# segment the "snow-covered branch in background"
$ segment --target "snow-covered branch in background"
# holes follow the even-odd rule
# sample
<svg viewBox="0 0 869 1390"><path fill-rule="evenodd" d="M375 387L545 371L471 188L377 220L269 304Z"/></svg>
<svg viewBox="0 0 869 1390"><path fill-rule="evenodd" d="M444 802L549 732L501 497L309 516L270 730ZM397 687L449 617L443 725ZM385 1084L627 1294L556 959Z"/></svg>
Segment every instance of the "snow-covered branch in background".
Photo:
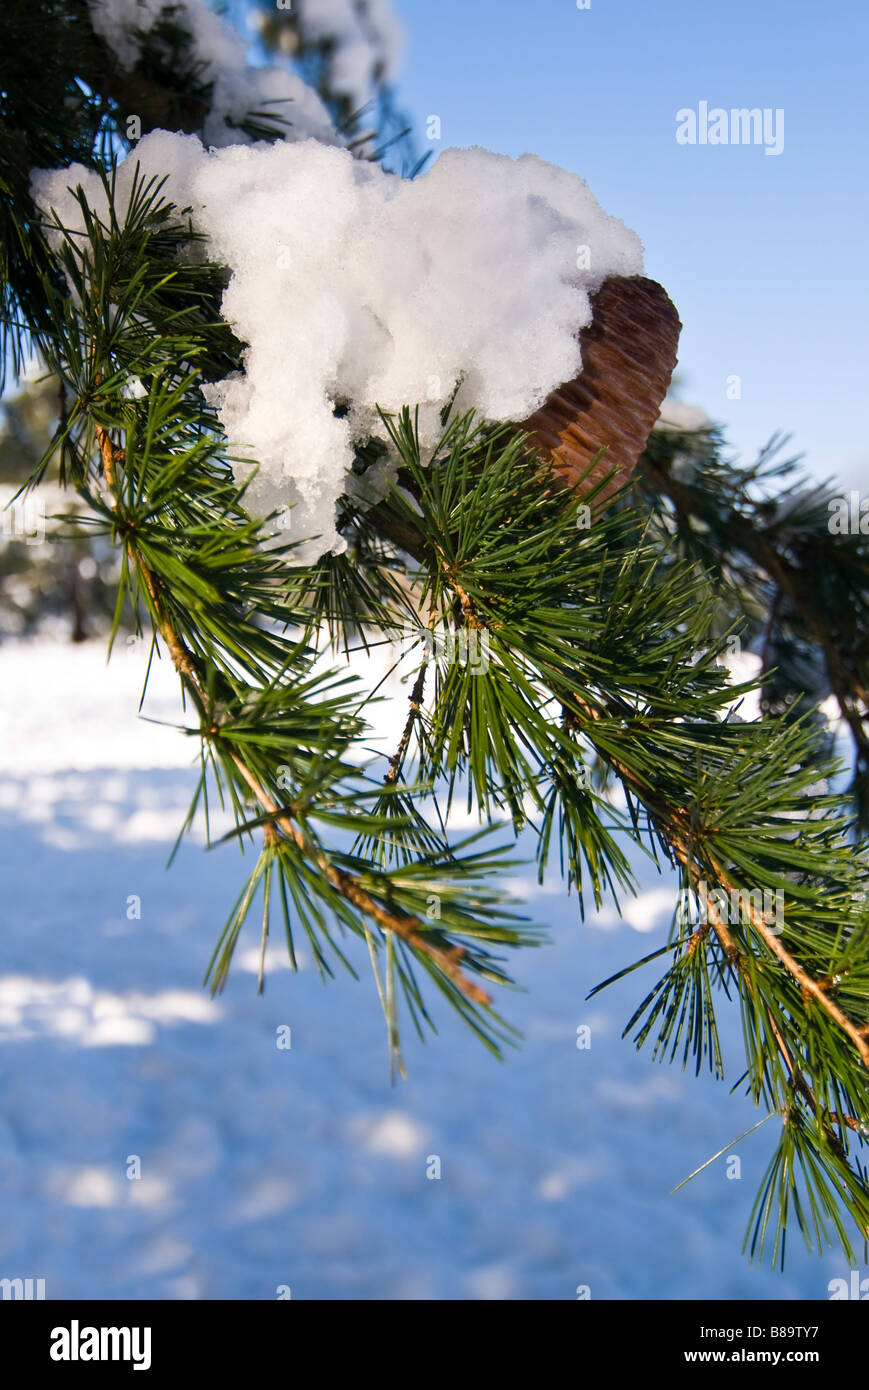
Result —
<svg viewBox="0 0 869 1390"><path fill-rule="evenodd" d="M211 87L210 110L203 129L205 143L217 147L247 142L248 138L238 125L253 112L265 110L272 118L279 117L287 122L286 139L294 140L311 137L326 141L336 140L329 114L316 92L288 67L275 65L253 66L248 63L248 43L203 0L88 0L94 30L109 46L122 68L130 71L141 57L144 36L156 41L155 26L168 21L190 33L190 57L200 81Z"/></svg>
<svg viewBox="0 0 869 1390"><path fill-rule="evenodd" d="M295 0L294 13L300 41L305 46L323 45L325 52L325 80L330 90L346 100L351 110L358 111L373 99L379 86L389 82L395 75L401 56L403 44L402 30L389 0Z"/></svg>

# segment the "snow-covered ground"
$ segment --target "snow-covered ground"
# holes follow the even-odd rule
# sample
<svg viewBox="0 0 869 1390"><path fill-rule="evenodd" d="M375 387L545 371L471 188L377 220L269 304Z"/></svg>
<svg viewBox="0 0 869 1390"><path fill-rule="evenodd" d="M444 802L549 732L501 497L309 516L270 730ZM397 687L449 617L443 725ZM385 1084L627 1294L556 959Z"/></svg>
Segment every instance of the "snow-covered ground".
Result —
<svg viewBox="0 0 869 1390"><path fill-rule="evenodd" d="M739 1147L743 1177L731 1181L723 1158L674 1197L674 1184L758 1118L727 1086L654 1065L618 1035L656 966L586 1004L592 985L653 947L669 919L672 897L652 875L621 923L612 911L584 926L564 893L535 890L531 870L514 888L531 890L528 914L551 925L552 945L516 961L524 992L506 996L503 1011L525 1034L524 1046L499 1065L443 1012L441 1035L422 1048L405 1036L410 1081L389 1086L382 1018L360 954L360 983L345 976L324 987L308 964L294 978L275 946L265 997L257 997L255 928L240 950L226 993L214 1003L199 985L210 951L241 880L238 852L189 842L167 873L165 863L190 793L193 744L171 728L136 720L143 652L123 647L107 669L100 646L4 645L0 650L0 902L0 1277L45 1278L47 1297L272 1298L286 1285L294 1298L574 1299L583 1284L595 1299L826 1298L828 1280L847 1273L843 1256L807 1259L794 1239L786 1275L751 1268L740 1252L744 1224L773 1139L771 1123ZM162 668L145 709L156 721L180 722L173 677ZM740 1073L738 1021L722 1014L732 1081ZM577 1048L577 1027L590 1025L591 1047ZM288 1026L293 1046L278 1048L279 1030ZM134 897L141 901L141 918L127 916ZM427 1178L437 1155L441 1179Z"/></svg>

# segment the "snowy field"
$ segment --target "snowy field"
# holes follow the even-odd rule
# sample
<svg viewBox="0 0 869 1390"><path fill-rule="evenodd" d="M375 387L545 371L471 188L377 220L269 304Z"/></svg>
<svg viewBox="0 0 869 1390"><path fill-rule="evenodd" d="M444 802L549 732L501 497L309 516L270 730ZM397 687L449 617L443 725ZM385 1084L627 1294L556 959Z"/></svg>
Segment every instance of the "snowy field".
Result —
<svg viewBox="0 0 869 1390"><path fill-rule="evenodd" d="M532 871L514 884L517 895L531 888L528 915L551 926L552 945L516 961L523 991L503 997L503 1011L525 1034L524 1046L499 1065L441 1010L442 1032L423 1047L405 1034L409 1082L389 1085L383 1023L362 952L354 955L361 977L322 985L308 962L294 978L275 945L265 997L256 996L257 930L251 923L225 994L213 1003L200 983L213 943L242 880L238 852L228 845L209 853L193 838L167 873L166 859L191 791L193 743L171 729L136 719L142 654L122 649L107 669L101 646L5 645L0 650L0 864L3 924L0 974L0 1277L45 1278L47 1298L273 1299L282 1285L297 1299L574 1299L581 1284L597 1299L826 1298L828 1280L848 1273L842 1255L808 1258L794 1237L786 1275L752 1268L739 1251L750 1206L774 1138L771 1123L739 1147L743 1178L729 1181L723 1157L675 1197L674 1185L759 1117L726 1086L653 1064L618 1035L656 966L586 1003L592 985L655 946L669 919L672 894L652 875L621 923L613 912L584 925L564 893L534 891ZM146 709L153 719L178 722L175 680L163 666ZM738 1020L721 1015L733 1081L741 1071ZM591 1026L591 1048L575 1046L580 1023ZM425 1176L432 1155L441 1158L441 1180ZM281 1026L291 1027L291 1049L275 1045ZM126 916L133 894L141 900L140 920Z"/></svg>

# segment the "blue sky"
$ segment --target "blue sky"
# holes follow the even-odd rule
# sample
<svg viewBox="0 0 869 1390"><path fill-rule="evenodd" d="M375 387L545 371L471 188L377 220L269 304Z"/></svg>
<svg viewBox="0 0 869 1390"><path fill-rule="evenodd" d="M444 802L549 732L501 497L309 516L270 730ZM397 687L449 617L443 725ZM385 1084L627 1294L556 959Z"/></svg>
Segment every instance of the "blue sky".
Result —
<svg viewBox="0 0 869 1390"><path fill-rule="evenodd" d="M393 0L406 28L407 49L398 90L423 139L428 115L442 118L442 147L478 145L515 156L528 150L584 176L608 212L621 216L645 241L647 272L667 286L684 322L680 361L682 394L725 425L729 440L748 456L776 430L789 432L815 474L835 474L853 488L869 484L869 446L864 425L869 350L866 257L869 21L864 1L844 0L832 5L797 0L737 0L711 5L692 0L591 0L590 9L578 11L575 0ZM784 149L769 157L760 146L687 146L676 143L676 112L705 100L711 106L783 109ZM742 399L727 399L727 379L741 377Z"/></svg>

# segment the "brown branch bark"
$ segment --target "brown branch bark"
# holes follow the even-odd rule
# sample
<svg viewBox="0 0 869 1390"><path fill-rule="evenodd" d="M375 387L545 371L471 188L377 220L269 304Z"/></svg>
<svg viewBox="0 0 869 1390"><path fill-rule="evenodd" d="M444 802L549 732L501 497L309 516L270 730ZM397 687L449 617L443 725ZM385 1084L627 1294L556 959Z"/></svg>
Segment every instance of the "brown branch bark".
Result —
<svg viewBox="0 0 869 1390"><path fill-rule="evenodd" d="M391 786L397 782L415 723L420 713L424 691L428 663L427 659L422 662L409 698L410 712L396 752L390 760L388 771L384 779L384 785Z"/></svg>

